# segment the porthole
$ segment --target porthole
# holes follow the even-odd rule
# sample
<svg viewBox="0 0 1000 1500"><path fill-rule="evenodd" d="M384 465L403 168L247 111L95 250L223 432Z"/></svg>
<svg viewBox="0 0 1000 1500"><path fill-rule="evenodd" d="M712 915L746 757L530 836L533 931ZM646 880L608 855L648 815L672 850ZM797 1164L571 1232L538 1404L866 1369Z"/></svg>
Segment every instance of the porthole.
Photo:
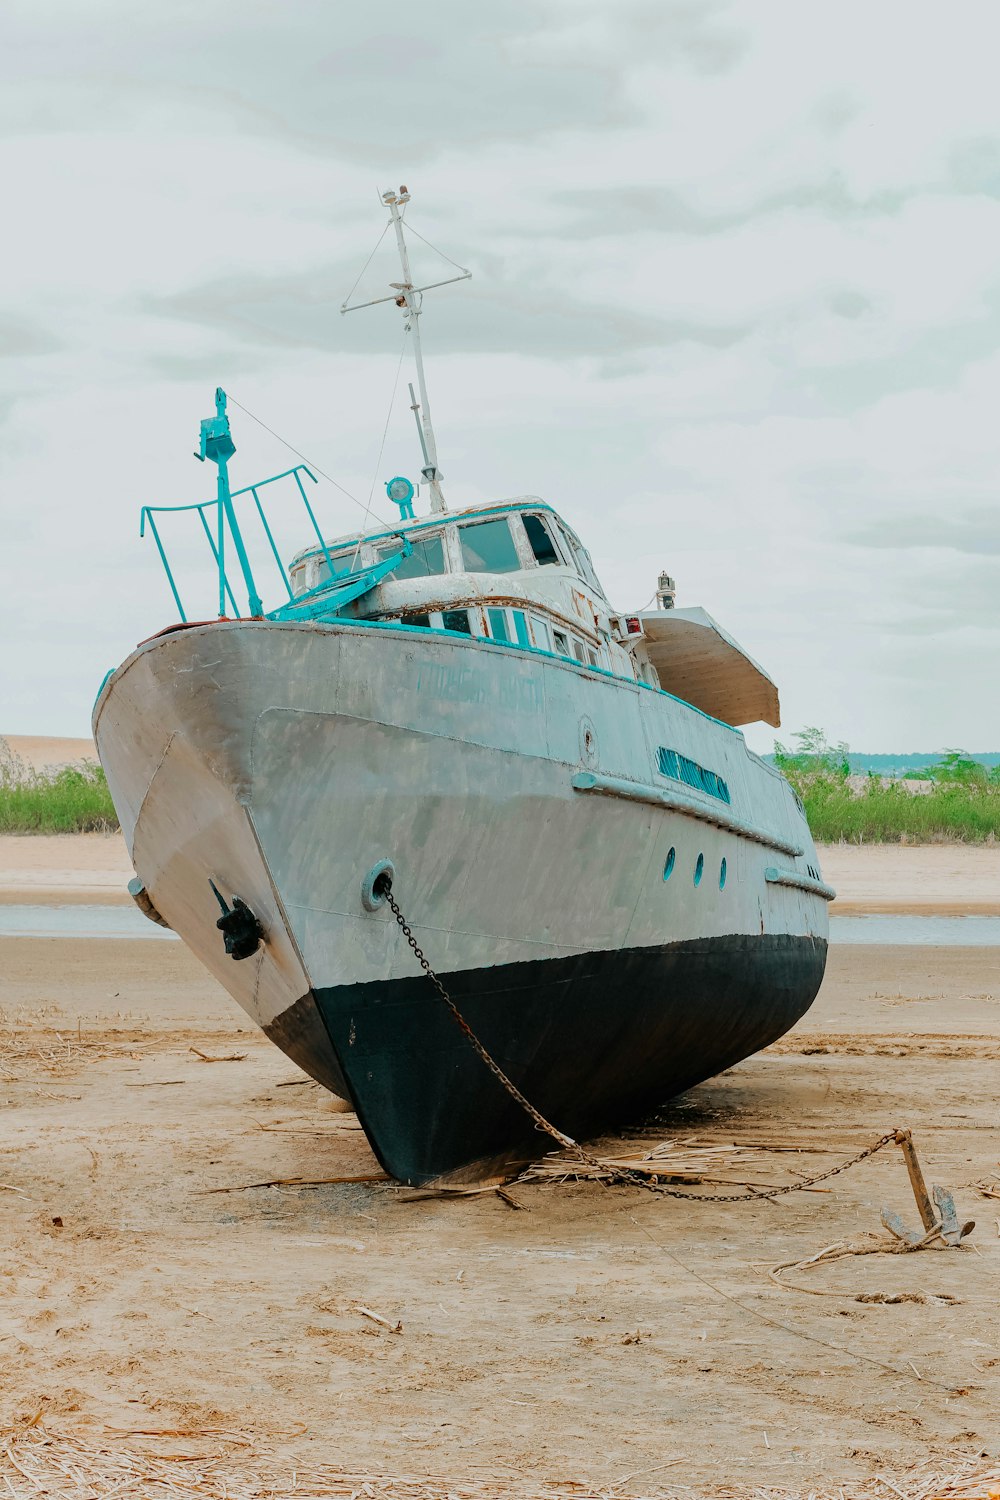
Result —
<svg viewBox="0 0 1000 1500"><path fill-rule="evenodd" d="M696 864L694 875L694 885L697 887L701 882L704 871L704 853L699 853Z"/></svg>
<svg viewBox="0 0 1000 1500"><path fill-rule="evenodd" d="M663 870L663 879L665 883L670 877L674 868L676 856L676 851L674 847L671 847L667 856Z"/></svg>
<svg viewBox="0 0 1000 1500"><path fill-rule="evenodd" d="M720 891L725 888L727 876L727 859L723 857L720 864L719 883L719 887Z"/></svg>

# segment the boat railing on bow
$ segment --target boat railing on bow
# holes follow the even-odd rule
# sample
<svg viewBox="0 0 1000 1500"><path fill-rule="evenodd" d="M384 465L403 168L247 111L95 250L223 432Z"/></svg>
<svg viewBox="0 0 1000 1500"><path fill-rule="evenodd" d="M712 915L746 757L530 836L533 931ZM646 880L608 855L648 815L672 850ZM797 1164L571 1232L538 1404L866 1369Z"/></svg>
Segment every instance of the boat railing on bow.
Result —
<svg viewBox="0 0 1000 1500"><path fill-rule="evenodd" d="M147 520L182 623L189 623L156 517L196 513L210 549L218 579L218 618L264 618L278 621L316 619L335 614L353 600L375 588L412 550L409 542L401 536L399 551L362 570L353 566L337 571L302 480L319 482L305 462L232 492L228 483L228 461L235 451L226 410L226 394L220 387L216 392L216 417L201 421L200 450L195 457L214 462L219 467L216 499L179 506L142 506L140 516L140 536L145 536ZM288 570L282 559L259 492L282 481L293 481L330 572L321 585L295 596ZM264 608L235 503L250 496L288 600L268 612ZM239 578L230 578L226 558L230 548L239 563ZM247 595L246 614L237 605L236 590Z"/></svg>

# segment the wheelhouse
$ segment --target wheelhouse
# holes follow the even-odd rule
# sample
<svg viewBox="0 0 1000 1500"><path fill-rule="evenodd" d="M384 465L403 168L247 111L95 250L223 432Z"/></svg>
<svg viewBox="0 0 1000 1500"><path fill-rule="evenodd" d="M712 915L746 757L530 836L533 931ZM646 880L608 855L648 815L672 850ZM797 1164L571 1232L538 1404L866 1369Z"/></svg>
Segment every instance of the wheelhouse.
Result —
<svg viewBox="0 0 1000 1500"><path fill-rule="evenodd" d="M386 531L340 538L327 544L328 557L314 546L297 555L290 568L293 592L297 597L398 554L402 537L411 550L379 585L349 608L353 618L399 623L417 628L448 631L509 646L544 651L588 667L639 677L655 686L652 670L637 664L617 618L613 617L587 548L549 504L533 496L458 511L433 514Z"/></svg>

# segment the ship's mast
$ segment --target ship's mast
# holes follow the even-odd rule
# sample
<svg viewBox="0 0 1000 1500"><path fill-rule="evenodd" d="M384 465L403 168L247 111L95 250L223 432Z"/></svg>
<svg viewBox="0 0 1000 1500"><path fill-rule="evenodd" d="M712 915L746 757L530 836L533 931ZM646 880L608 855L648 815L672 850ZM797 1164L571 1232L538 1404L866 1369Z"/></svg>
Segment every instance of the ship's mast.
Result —
<svg viewBox="0 0 1000 1500"><path fill-rule="evenodd" d="M383 194L383 201L389 208L399 252L404 282L391 284L400 294L397 303L403 307L405 325L412 338L419 396L424 464L422 475L431 488L431 511L442 512L447 509L441 484L443 477L438 465L437 451L426 387L419 328L422 294L414 290L412 280L400 209L409 202L409 195L403 186L398 195L390 191Z"/></svg>
<svg viewBox="0 0 1000 1500"><path fill-rule="evenodd" d="M342 313L392 300L403 310L405 331L412 336L419 400L414 397L411 384L411 405L416 418L424 462L421 472L430 489L432 512L443 512L447 510L441 482L443 477L440 469L427 392L419 328L423 291L471 277L471 272L459 267L461 275L417 288L413 284L404 232L403 211L411 199L407 188L401 185L398 193L391 190L382 193L382 201L389 210L391 223L394 229L402 270L403 281L390 283L394 296L349 306L345 303L341 309Z"/></svg>

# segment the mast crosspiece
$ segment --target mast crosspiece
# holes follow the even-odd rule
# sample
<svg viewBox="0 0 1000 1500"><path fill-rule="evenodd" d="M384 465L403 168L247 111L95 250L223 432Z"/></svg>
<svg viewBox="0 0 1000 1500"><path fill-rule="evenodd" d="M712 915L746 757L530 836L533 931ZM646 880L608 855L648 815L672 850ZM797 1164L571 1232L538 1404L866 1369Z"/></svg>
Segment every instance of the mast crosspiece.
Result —
<svg viewBox="0 0 1000 1500"><path fill-rule="evenodd" d="M405 332L412 336L419 402L410 385L411 405L417 424L423 459L421 475L430 488L432 513L447 511L442 485L443 474L440 468L426 385L419 329L423 293L428 290L470 278L472 272L460 269L461 275L420 287L413 286L403 222L403 211L411 199L405 184L396 192L389 190L382 194L382 202L388 208L400 258L403 281L390 283L392 295L353 305L343 304L341 314L392 300L403 311Z"/></svg>

